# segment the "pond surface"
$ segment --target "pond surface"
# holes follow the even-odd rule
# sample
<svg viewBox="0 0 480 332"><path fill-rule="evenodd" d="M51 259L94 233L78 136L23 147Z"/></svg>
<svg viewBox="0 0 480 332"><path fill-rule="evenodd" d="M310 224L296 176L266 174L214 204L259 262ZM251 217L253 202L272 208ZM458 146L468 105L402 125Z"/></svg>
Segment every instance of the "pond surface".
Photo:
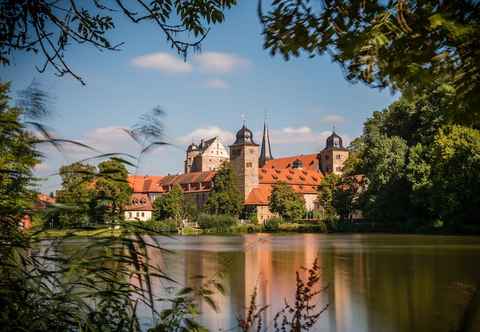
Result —
<svg viewBox="0 0 480 332"><path fill-rule="evenodd" d="M303 267L309 267L317 257L321 270L321 284L329 287L318 299L318 307L330 304L316 325L314 331L362 332L367 331L390 332L411 331L453 331L464 308L471 287L480 281L480 237L472 237L404 235L339 235L307 234L285 235L254 234L241 236L209 236L162 238L157 239L163 247L172 250L171 254L153 253L153 259L174 279L184 285L196 286L200 281L190 278L197 275L212 277L222 272L226 295L215 294L214 299L221 310L217 313L206 303L201 303L201 322L212 331L227 330L236 331L237 316L244 314L254 288L258 289L257 304L270 306L263 316L267 325L272 326L274 314L281 308L285 300L292 300L295 290L296 271ZM150 324L148 314L144 313L144 325ZM158 296L162 293L162 285L157 285Z"/></svg>

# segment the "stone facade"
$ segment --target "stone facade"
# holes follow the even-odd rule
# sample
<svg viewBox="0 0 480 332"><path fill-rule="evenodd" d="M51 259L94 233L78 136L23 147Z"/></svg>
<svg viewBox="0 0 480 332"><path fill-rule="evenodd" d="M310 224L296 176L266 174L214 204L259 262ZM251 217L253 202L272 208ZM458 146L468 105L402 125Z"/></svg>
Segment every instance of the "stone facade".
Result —
<svg viewBox="0 0 480 332"><path fill-rule="evenodd" d="M253 189L258 186L259 182L258 174L259 170L259 146L253 140L253 135L251 131L244 126L243 126L237 134L235 143L230 146L230 163L237 177L239 190L244 200Z"/></svg>
<svg viewBox="0 0 480 332"><path fill-rule="evenodd" d="M348 149L344 148L342 138L334 132L327 139L326 143L326 147L320 152L320 166L321 166L320 170L326 174L333 173L338 175L342 174L345 161L348 159L349 153Z"/></svg>
<svg viewBox="0 0 480 332"><path fill-rule="evenodd" d="M193 143L187 148L186 157L184 164L184 173L199 172L214 171L221 167L223 163L229 160L229 155L227 150L218 137L215 137L207 140L202 139L199 145Z"/></svg>

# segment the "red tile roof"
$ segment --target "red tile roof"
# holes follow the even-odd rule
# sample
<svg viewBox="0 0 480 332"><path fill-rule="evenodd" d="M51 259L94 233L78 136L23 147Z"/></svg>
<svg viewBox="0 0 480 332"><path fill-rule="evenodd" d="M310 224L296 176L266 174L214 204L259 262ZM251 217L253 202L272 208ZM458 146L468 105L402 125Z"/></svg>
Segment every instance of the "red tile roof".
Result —
<svg viewBox="0 0 480 332"><path fill-rule="evenodd" d="M274 168L268 168L265 166L259 170L259 186L253 189L249 194L245 201L245 205L268 205L270 196L274 185L277 183L282 182L289 184L294 191L300 194L316 194L318 186L324 177L322 173L320 172L309 169L289 168L280 169Z"/></svg>
<svg viewBox="0 0 480 332"><path fill-rule="evenodd" d="M137 193L133 193L130 199L130 204L124 207L125 212L126 211L153 211L153 207L150 199L147 194Z"/></svg>
<svg viewBox="0 0 480 332"><path fill-rule="evenodd" d="M158 187L158 184L163 177L164 176L149 176L137 175L135 176L130 176L128 177L128 181L134 193L135 192L162 192L161 187Z"/></svg>
<svg viewBox="0 0 480 332"><path fill-rule="evenodd" d="M168 192L170 187L177 184L182 186L184 192L192 192L209 191L211 188L211 183L216 173L217 172L211 171L206 172L195 172L178 175L158 176L129 176L128 180L133 192L140 193L161 193ZM200 189L199 184L202 184L202 189ZM187 187L190 183L191 187Z"/></svg>
<svg viewBox="0 0 480 332"><path fill-rule="evenodd" d="M298 159L303 163L303 168L306 169L318 171L319 169L319 158L318 154L308 154L306 155L301 155L274 159L267 161L263 168L273 168L280 169L291 168L294 161Z"/></svg>
<svg viewBox="0 0 480 332"><path fill-rule="evenodd" d="M283 182L287 183L291 185L301 185L306 187L317 186L319 185L324 176L321 172L315 171L310 169L300 168L285 168L283 169L263 167L259 169L259 183L264 184L274 184L279 182Z"/></svg>

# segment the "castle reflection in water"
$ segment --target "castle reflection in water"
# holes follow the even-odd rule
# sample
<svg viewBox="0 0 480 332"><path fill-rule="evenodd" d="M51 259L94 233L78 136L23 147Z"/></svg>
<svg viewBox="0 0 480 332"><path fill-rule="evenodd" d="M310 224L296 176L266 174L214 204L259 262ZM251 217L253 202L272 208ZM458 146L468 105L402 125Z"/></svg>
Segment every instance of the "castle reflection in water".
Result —
<svg viewBox="0 0 480 332"><path fill-rule="evenodd" d="M480 258L480 245L472 251L459 250L447 251L448 262L442 259L442 250L435 246L417 246L415 237L400 245L395 236L386 239L381 236L370 238L360 235L344 237L305 234L290 236L274 236L267 234L225 237L209 236L176 238L165 243L166 248L176 252L172 254L151 252L152 261L159 265L181 285L193 287L201 285L202 279L192 277L201 275L210 278L222 273L226 294L215 293L213 297L219 309L217 313L205 302L200 302L201 316L200 321L212 331L229 330L236 326L238 317L245 314L252 292L257 288L257 306L270 305L263 317L265 322L272 327L274 314L283 306L285 299L292 302L295 290L295 272L303 267L309 267L317 257L321 269L322 286L329 286L318 300L319 308L328 303L330 307L322 316L314 331L427 331L438 325L440 332L454 325L459 308L452 307L452 303L461 303L464 298L451 288L455 280L468 283L480 277L480 272L468 263L469 259ZM163 296L164 283L154 284L159 296Z"/></svg>

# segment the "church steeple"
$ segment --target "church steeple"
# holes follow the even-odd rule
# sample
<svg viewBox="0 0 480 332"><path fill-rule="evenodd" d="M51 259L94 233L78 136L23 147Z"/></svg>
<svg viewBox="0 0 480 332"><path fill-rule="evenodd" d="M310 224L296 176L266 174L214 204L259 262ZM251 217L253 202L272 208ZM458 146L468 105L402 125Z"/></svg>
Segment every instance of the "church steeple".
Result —
<svg viewBox="0 0 480 332"><path fill-rule="evenodd" d="M265 165L266 161L273 159L272 153L271 152L271 148L268 129L268 128L265 121L264 126L263 133L261 149L259 160L259 164L261 168Z"/></svg>

